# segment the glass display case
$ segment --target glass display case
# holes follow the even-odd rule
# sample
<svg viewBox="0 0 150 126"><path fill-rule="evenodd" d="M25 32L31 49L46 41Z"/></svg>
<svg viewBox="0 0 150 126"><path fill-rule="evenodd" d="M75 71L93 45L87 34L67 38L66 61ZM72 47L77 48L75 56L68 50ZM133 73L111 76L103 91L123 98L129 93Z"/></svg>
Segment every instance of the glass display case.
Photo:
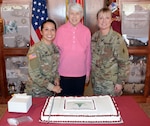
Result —
<svg viewBox="0 0 150 126"><path fill-rule="evenodd" d="M122 34L128 46L129 53L130 55L130 67L129 76L125 83L124 88L124 93L127 94L132 94L146 97L150 95L150 76L149 78L150 70L150 44L150 39L149 41L150 35L150 1L148 0L140 0L142 1L136 0L119 0L119 7L121 16L122 28Z"/></svg>
<svg viewBox="0 0 150 126"><path fill-rule="evenodd" d="M126 94L143 94L144 92L145 81L146 73L146 65L147 57L145 56L130 55L130 67L128 75L129 75L127 79L126 80L123 91Z"/></svg>
<svg viewBox="0 0 150 126"><path fill-rule="evenodd" d="M29 47L30 35L30 18L31 6L28 4L5 4L5 3L1 5L1 18L5 19L4 20L4 32L3 39L4 47L10 48L14 48Z"/></svg>
<svg viewBox="0 0 150 126"><path fill-rule="evenodd" d="M5 58L6 73L7 83L8 90L9 94L20 93L24 93L25 85L27 83L28 79L28 72L27 61L27 57L25 56L12 56L14 57L9 57Z"/></svg>
<svg viewBox="0 0 150 126"><path fill-rule="evenodd" d="M1 61L0 70L0 101L5 103L5 98L6 100L14 93L22 93L24 92L25 84L28 78L27 67L26 55L29 47L30 35L31 10L31 6L32 0L24 0L20 1L16 0L3 0L0 4L0 63Z"/></svg>
<svg viewBox="0 0 150 126"><path fill-rule="evenodd" d="M128 1L124 1L123 3L122 1L121 8L122 26L122 33L125 38L128 45L131 46L146 46L148 45L149 37L149 29L150 11L150 2L144 1L136 2Z"/></svg>

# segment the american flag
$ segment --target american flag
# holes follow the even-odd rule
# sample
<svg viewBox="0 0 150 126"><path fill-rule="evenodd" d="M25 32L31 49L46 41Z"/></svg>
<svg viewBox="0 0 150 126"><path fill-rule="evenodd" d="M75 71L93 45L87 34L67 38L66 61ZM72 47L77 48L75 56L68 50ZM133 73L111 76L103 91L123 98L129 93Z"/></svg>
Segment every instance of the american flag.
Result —
<svg viewBox="0 0 150 126"><path fill-rule="evenodd" d="M33 0L32 11L32 17L31 32L31 36L30 45L32 45L37 42L40 41L41 37L40 31L40 27L43 22L44 21L48 19L48 15L47 11L46 0Z"/></svg>
<svg viewBox="0 0 150 126"><path fill-rule="evenodd" d="M68 0L68 3L72 3L70 2L74 3L75 2L80 4L83 5L83 0Z"/></svg>

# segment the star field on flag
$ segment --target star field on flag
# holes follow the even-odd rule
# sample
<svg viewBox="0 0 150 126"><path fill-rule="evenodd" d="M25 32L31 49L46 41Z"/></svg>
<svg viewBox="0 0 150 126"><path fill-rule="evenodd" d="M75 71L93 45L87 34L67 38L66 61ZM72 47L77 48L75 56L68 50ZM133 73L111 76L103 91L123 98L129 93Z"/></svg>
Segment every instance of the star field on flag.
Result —
<svg viewBox="0 0 150 126"><path fill-rule="evenodd" d="M33 0L32 11L31 31L31 36L30 45L32 45L37 42L39 42L42 36L41 37L40 30L41 24L46 20L48 19L47 7L46 0Z"/></svg>

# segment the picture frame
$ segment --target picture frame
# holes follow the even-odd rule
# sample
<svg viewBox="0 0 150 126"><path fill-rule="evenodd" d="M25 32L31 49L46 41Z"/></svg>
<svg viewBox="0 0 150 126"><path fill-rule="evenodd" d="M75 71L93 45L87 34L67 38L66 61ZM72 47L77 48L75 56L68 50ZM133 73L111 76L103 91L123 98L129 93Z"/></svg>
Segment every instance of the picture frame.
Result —
<svg viewBox="0 0 150 126"><path fill-rule="evenodd" d="M31 22L30 24L31 16L31 6L28 4L23 3L25 4L18 3L20 4L10 3L11 4L6 3L2 3L1 6L1 16L3 19L4 28L3 33L3 38L4 48L22 48L29 47L30 39L30 28Z"/></svg>
<svg viewBox="0 0 150 126"><path fill-rule="evenodd" d="M29 77L27 63L27 57L25 56L9 56L5 57L5 59L6 73L7 85L9 94L20 93L24 93L25 88L25 84L27 83Z"/></svg>
<svg viewBox="0 0 150 126"><path fill-rule="evenodd" d="M150 18L150 1L139 1L135 0L131 1L126 0L120 0L119 3L120 7L121 23L122 34L128 46L146 46L148 45L149 37L149 32L150 22L149 24Z"/></svg>
<svg viewBox="0 0 150 126"><path fill-rule="evenodd" d="M129 56L130 62L128 74L128 76L125 82L123 92L126 94L143 94L144 92L145 83L146 75L146 70L147 66L146 65L147 61L147 57L143 55L131 55Z"/></svg>

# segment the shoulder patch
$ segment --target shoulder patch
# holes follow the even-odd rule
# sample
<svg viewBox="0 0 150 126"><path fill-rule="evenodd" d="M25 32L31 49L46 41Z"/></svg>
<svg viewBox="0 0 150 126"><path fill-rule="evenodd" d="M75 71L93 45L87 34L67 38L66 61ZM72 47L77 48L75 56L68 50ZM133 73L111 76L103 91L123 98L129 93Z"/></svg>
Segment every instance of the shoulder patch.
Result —
<svg viewBox="0 0 150 126"><path fill-rule="evenodd" d="M37 53L33 53L28 56L29 58L29 60L31 60L37 57L36 54Z"/></svg>

